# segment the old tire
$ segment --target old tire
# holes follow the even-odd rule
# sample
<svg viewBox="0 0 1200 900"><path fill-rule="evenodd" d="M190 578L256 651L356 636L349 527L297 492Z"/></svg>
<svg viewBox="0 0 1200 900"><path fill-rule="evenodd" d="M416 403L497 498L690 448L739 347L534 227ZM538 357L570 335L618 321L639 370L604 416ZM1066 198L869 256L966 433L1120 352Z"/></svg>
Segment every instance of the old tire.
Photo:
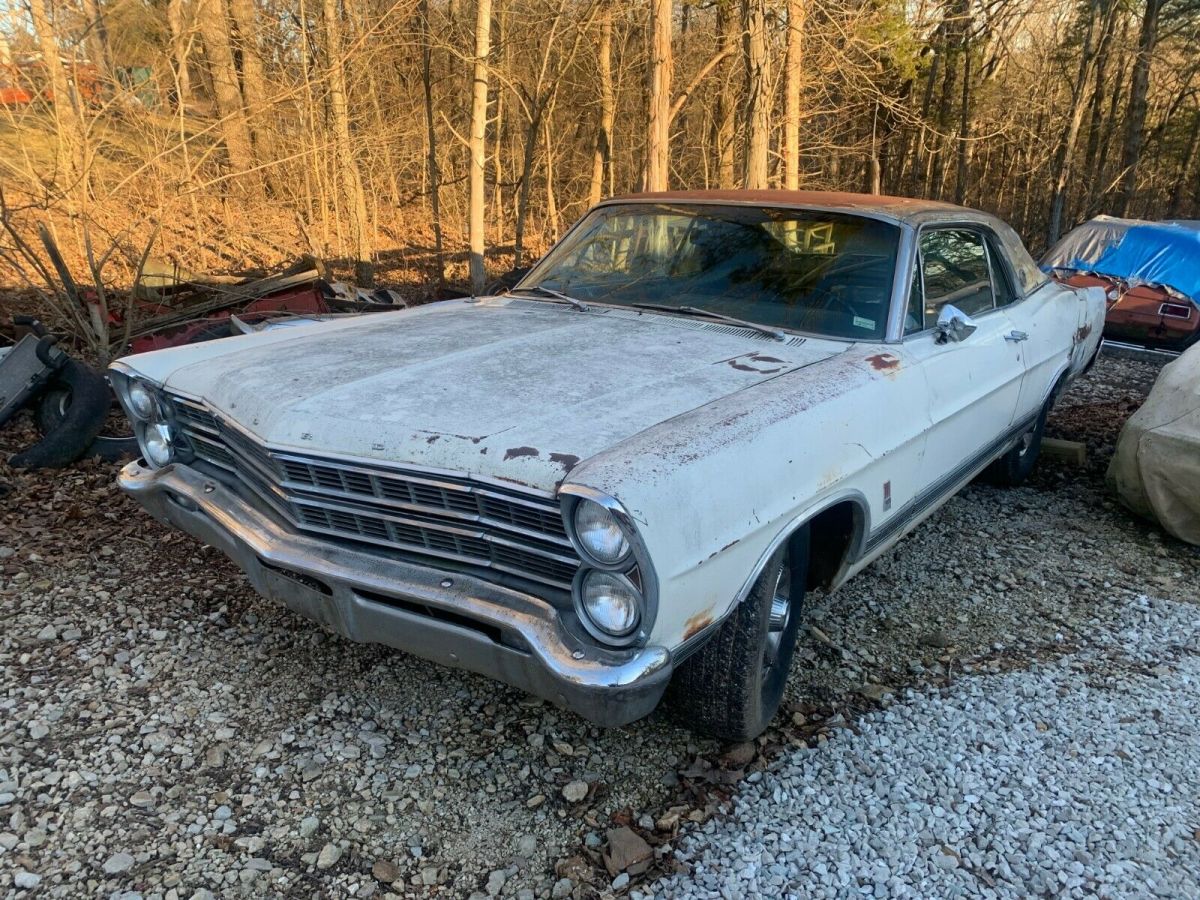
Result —
<svg viewBox="0 0 1200 900"><path fill-rule="evenodd" d="M785 688L803 611L808 564L809 538L807 526L783 544L769 561L747 597L722 624L715 635L681 665L672 682L673 703L690 728L725 741L749 741L764 731L777 711Z"/></svg>
<svg viewBox="0 0 1200 900"><path fill-rule="evenodd" d="M68 413L73 397L73 393L70 386L57 380L42 394L35 412L35 421L42 434L50 434L60 426ZM117 462L127 458L135 458L140 452L136 438L132 435L123 436L97 435L84 452L82 456L90 458L94 457L109 462ZM110 408L114 401L110 396Z"/></svg>
<svg viewBox="0 0 1200 900"><path fill-rule="evenodd" d="M42 440L11 458L13 467L26 468L62 467L84 456L103 426L108 414L110 402L110 390L103 376L90 367L75 360L67 360L45 392L55 396L54 402L61 411L61 415L53 419L54 427L43 432ZM36 415L39 427L47 418L40 403ZM70 401L64 404L61 398L64 391Z"/></svg>
<svg viewBox="0 0 1200 900"><path fill-rule="evenodd" d="M1039 458L1047 417L1054 400L1053 394L1042 409L1032 426L1024 433L1013 447L992 463L984 470L983 479L988 483L1002 487L1015 487L1024 483L1032 472Z"/></svg>

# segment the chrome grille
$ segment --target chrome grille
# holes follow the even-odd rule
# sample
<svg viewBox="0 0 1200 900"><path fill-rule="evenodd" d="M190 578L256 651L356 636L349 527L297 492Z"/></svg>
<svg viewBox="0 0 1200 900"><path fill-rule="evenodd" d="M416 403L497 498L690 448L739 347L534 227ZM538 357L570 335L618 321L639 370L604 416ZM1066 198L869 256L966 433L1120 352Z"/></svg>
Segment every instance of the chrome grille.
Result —
<svg viewBox="0 0 1200 900"><path fill-rule="evenodd" d="M226 470L298 530L384 547L405 557L452 559L469 566L496 570L567 590L580 562L567 537L556 500L497 486L458 475L445 475L343 462L267 448L211 413L204 405L185 398L170 397L176 421L200 459Z"/></svg>

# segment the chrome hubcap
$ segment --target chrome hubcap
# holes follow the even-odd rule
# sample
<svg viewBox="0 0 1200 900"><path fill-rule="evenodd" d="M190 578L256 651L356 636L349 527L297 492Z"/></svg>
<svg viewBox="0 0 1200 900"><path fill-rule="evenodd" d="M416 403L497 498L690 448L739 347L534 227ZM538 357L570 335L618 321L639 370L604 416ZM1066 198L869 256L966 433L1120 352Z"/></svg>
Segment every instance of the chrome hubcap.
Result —
<svg viewBox="0 0 1200 900"><path fill-rule="evenodd" d="M788 626L792 614L791 591L791 578L790 567L785 559L777 574L771 601L766 642L764 653L763 678L767 677L778 660L782 637Z"/></svg>

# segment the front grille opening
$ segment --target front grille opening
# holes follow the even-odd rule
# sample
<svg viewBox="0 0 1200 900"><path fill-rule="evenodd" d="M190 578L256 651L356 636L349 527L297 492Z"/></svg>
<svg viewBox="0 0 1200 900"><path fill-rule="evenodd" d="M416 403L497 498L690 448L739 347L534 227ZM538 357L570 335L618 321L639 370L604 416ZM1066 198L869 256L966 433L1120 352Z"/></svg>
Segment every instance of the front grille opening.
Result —
<svg viewBox="0 0 1200 900"><path fill-rule="evenodd" d="M570 545L556 500L478 481L464 474L436 474L347 463L273 450L227 425L198 403L176 397L171 402L200 468L223 479L234 478L239 495L303 532L343 539L371 548L386 547L399 557L428 564L432 556L440 566L452 562L489 581L544 595L548 586L565 595L581 561Z"/></svg>
<svg viewBox="0 0 1200 900"><path fill-rule="evenodd" d="M326 596L332 596L332 590L327 584L312 576L271 564L259 556L258 561L264 568L281 576L318 592Z"/></svg>
<svg viewBox="0 0 1200 900"><path fill-rule="evenodd" d="M494 643L500 644L504 643L502 629L469 616L421 603L364 590L356 590L356 594L363 599L406 612L418 616L442 622L479 633Z"/></svg>

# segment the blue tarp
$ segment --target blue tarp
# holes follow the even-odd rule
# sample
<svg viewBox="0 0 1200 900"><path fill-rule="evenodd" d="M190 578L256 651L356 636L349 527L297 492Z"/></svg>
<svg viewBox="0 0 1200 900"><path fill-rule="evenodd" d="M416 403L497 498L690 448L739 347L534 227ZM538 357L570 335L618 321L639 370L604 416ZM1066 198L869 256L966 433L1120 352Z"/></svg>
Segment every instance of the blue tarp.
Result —
<svg viewBox="0 0 1200 900"><path fill-rule="evenodd" d="M1183 224L1163 223L1148 223L1100 217L1076 228L1050 250L1040 264L1044 271L1069 269L1119 278L1134 283L1149 283L1170 288L1200 305L1200 230Z"/></svg>

